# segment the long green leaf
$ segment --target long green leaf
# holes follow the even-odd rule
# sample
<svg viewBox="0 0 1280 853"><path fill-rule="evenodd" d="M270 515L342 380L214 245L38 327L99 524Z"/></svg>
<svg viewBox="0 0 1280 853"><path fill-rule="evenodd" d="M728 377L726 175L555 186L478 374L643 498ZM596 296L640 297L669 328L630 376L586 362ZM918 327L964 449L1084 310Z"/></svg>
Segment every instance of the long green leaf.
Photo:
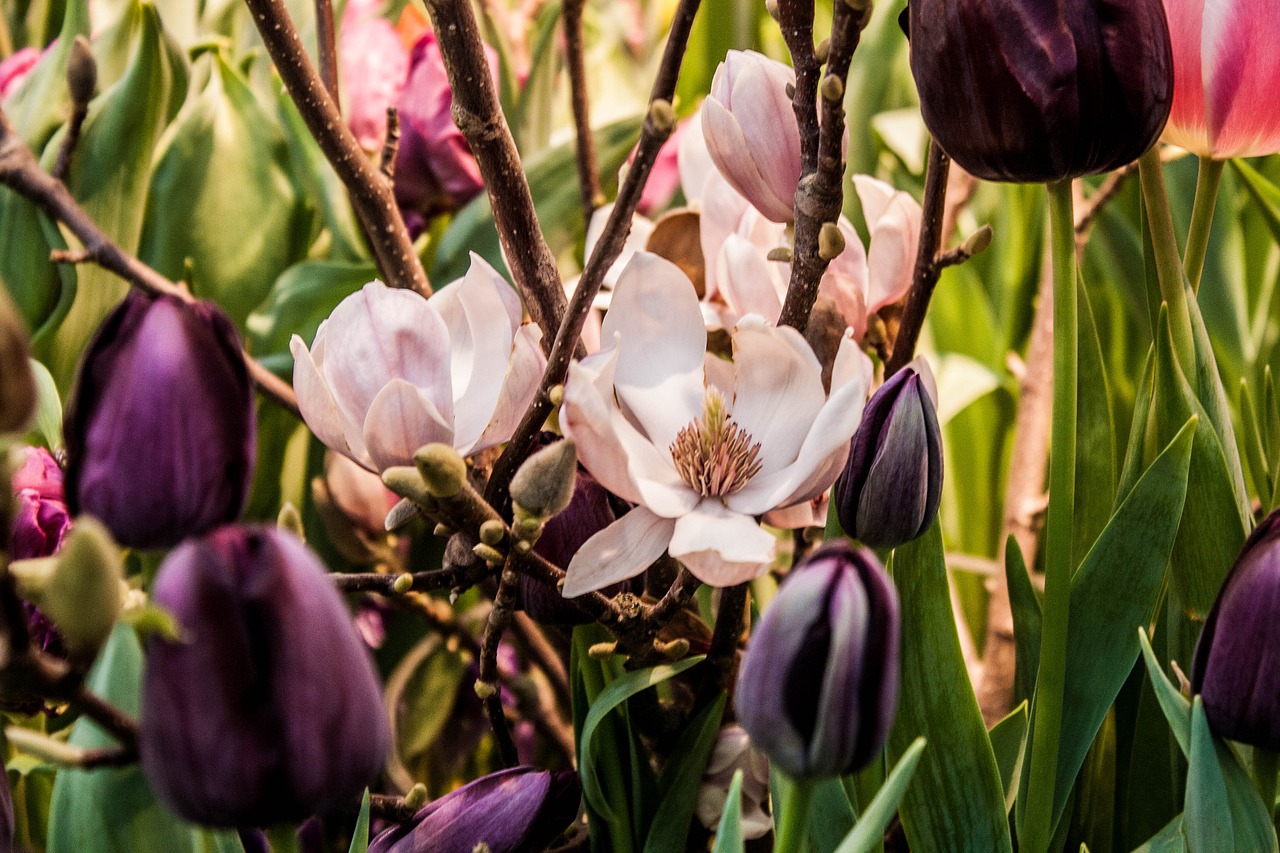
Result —
<svg viewBox="0 0 1280 853"><path fill-rule="evenodd" d="M698 791L716 743L727 698L724 693L696 716L684 731L663 770L658 787L663 792L645 842L644 853L661 853L685 848L691 820L696 808Z"/></svg>
<svg viewBox="0 0 1280 853"><path fill-rule="evenodd" d="M1042 616L1041 608L1019 545L1016 539L1011 535L1006 539L1005 568L1014 628L1016 648L1015 697L1019 700L1029 701L1033 695L1038 669Z"/></svg>
<svg viewBox="0 0 1280 853"><path fill-rule="evenodd" d="M922 737L916 739L904 753L876 796L863 812L856 825L837 849L835 853L869 853L883 841L884 833L905 794L926 747L926 740Z"/></svg>
<svg viewBox="0 0 1280 853"><path fill-rule="evenodd" d="M744 841L741 822L741 792L744 776L744 772L740 769L734 772L723 812L717 830L712 853L744 853Z"/></svg>
<svg viewBox="0 0 1280 853"><path fill-rule="evenodd" d="M1201 698L1197 695L1192 704L1191 727L1191 745L1183 826L1190 850L1198 852L1223 851L1233 849L1233 831L1230 807L1225 782L1215 754L1214 741L1204 714Z"/></svg>
<svg viewBox="0 0 1280 853"><path fill-rule="evenodd" d="M369 789L365 790L361 804L348 853L367 853L369 843L371 799Z"/></svg>
<svg viewBox="0 0 1280 853"><path fill-rule="evenodd" d="M1028 702L1024 700L1012 711L989 730L989 736L996 759L1005 793L1006 812L1010 809L1016 800L1019 788L1022 764L1025 756L1029 719Z"/></svg>

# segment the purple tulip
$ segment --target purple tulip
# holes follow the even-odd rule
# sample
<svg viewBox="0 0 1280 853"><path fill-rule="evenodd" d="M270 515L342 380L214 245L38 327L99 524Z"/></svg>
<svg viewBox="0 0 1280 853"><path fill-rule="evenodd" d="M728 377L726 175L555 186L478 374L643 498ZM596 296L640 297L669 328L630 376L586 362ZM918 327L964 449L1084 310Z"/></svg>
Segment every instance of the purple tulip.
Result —
<svg viewBox="0 0 1280 853"><path fill-rule="evenodd" d="M924 122L944 150L967 171L984 180L1024 182L1053 181L1112 170L1135 160L1157 140L1169 114L1173 95L1173 60L1162 0L1063 0L1029 3L1018 0L911 0L909 7L910 65L917 85Z"/></svg>
<svg viewBox="0 0 1280 853"><path fill-rule="evenodd" d="M898 694L900 621L897 594L873 553L839 541L827 545L794 567L753 632L742 663L735 703L739 723L775 767L796 779L818 779L851 773L865 766L883 747L892 723Z"/></svg>
<svg viewBox="0 0 1280 853"><path fill-rule="evenodd" d="M574 771L551 772L527 766L519 766L485 776L427 805L409 821L383 832L369 844L369 853L470 853L483 843L491 853L539 853L554 841L576 817L582 793Z"/></svg>
<svg viewBox="0 0 1280 853"><path fill-rule="evenodd" d="M853 440L849 459L835 486L836 508L841 525L847 533L870 547L895 547L921 536L933 522L939 508L943 474L941 434L936 412L936 387L925 359L919 357L885 382L870 399Z"/></svg>
<svg viewBox="0 0 1280 853"><path fill-rule="evenodd" d="M372 661L357 635L346 607L317 558L302 543L284 532L266 526L230 525L178 546L163 563L151 591L154 602L174 615L184 635L180 643L155 637L148 642L139 741L143 769L158 797L177 813L200 824L231 827L271 825L352 803L377 778L389 748L390 734Z"/></svg>
<svg viewBox="0 0 1280 853"><path fill-rule="evenodd" d="M100 519L122 545L143 549L165 548L239 517L251 482L255 450L252 388L236 330L229 319L211 302L187 304L173 297L155 297L134 291L106 318L86 352L66 419L68 502L73 514L88 513Z"/></svg>
<svg viewBox="0 0 1280 853"><path fill-rule="evenodd" d="M1280 508L1269 515L1249 537L1223 585L1205 623L1195 650L1191 675L1191 692L1201 694L1207 719L1214 732L1223 737L1271 750L1280 749L1280 647L1277 643L1276 625L1280 622Z"/></svg>

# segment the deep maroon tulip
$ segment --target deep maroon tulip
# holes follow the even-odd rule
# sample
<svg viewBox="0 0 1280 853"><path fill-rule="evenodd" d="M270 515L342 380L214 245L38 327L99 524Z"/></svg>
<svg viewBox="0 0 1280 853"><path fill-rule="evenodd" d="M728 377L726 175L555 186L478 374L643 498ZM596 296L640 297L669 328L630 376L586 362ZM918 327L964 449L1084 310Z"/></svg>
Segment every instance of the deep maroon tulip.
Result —
<svg viewBox="0 0 1280 853"><path fill-rule="evenodd" d="M24 462L11 477L15 498L14 519L9 541L9 555L11 559L24 559L46 557L56 553L71 525L70 516L64 499L62 471L46 449L29 447L24 449Z"/></svg>
<svg viewBox="0 0 1280 853"><path fill-rule="evenodd" d="M383 832L369 846L369 853L471 853L482 842L491 853L540 853L562 833L577 815L582 790L573 771L550 772L527 766L519 766L485 776L429 804L417 813L412 820Z"/></svg>
<svg viewBox="0 0 1280 853"><path fill-rule="evenodd" d="M236 330L229 319L212 303L186 304L175 298L150 296L134 291L106 318L85 354L65 425L68 502L74 515L84 512L99 518L121 544L137 548L164 548L238 518L251 483L255 449L252 387Z"/></svg>
<svg viewBox="0 0 1280 853"><path fill-rule="evenodd" d="M177 547L163 563L152 589L153 601L173 614L184 634L181 643L153 637L148 644L139 740L143 768L156 794L175 812L192 821L215 826L262 826L300 819L335 806L351 804L376 779L388 752L390 737L379 686L368 652L361 644L345 606L316 557L293 536L266 526L230 525Z"/></svg>
<svg viewBox="0 0 1280 853"><path fill-rule="evenodd" d="M871 547L895 547L919 537L931 526L939 508L943 474L941 433L936 413L936 392L932 375L924 359L917 359L885 381L868 402L853 441L849 459L835 486L836 511L845 532Z"/></svg>
<svg viewBox="0 0 1280 853"><path fill-rule="evenodd" d="M749 642L741 668L735 703L739 723L774 766L795 779L818 779L851 773L864 766L884 747L893 719L898 694L900 621L897 594L875 555L841 541L829 544L795 566L762 617Z"/></svg>
<svg viewBox="0 0 1280 853"><path fill-rule="evenodd" d="M1194 656L1191 678L1192 691L1202 695L1207 720L1214 732L1223 737L1271 750L1280 750L1280 636L1276 635L1280 618L1280 508L1269 515L1251 534L1223 586L1202 630Z"/></svg>
<svg viewBox="0 0 1280 853"><path fill-rule="evenodd" d="M945 151L970 173L987 180L1025 182L1053 181L1112 170L1135 160L1156 141L1170 113L1173 90L1173 60L1162 0L1060 0L1028 3L1023 0L911 0L909 7L910 60L926 125Z"/></svg>

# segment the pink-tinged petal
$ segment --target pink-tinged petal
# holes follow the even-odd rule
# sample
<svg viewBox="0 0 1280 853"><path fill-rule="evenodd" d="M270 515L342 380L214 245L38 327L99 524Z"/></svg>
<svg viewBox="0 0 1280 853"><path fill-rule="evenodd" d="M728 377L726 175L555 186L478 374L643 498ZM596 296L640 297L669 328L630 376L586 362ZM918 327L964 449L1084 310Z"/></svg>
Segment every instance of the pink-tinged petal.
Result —
<svg viewBox="0 0 1280 853"><path fill-rule="evenodd" d="M1205 106L1204 73L1201 58L1204 6L1203 0L1165 0L1165 11L1172 45L1174 80L1174 89L1171 113L1163 135L1166 141L1202 155L1208 155L1210 151Z"/></svg>
<svg viewBox="0 0 1280 853"><path fill-rule="evenodd" d="M364 440L376 470L381 471L393 466L413 465L413 454L425 444L438 442L452 445L453 432L450 424L437 409L431 399L405 380L391 380L378 395L371 406L364 428Z"/></svg>
<svg viewBox="0 0 1280 853"><path fill-rule="evenodd" d="M696 117L681 120L673 133L662 146L654 162L648 179L645 183L637 209L642 213L648 215L660 210L670 203L681 180L679 164L681 141L691 123L697 123ZM634 160L634 149L628 161Z"/></svg>
<svg viewBox="0 0 1280 853"><path fill-rule="evenodd" d="M867 303L868 275L867 258L860 239L849 221L843 215L839 221L839 228L845 239L845 249L828 267L820 282L820 292L832 300L848 325L853 328L855 338L860 339L865 335L868 314Z"/></svg>
<svg viewBox="0 0 1280 853"><path fill-rule="evenodd" d="M890 184L867 175L855 174L852 179L863 211L865 221L869 232L874 231L875 224L884 214L896 191Z"/></svg>
<svg viewBox="0 0 1280 853"><path fill-rule="evenodd" d="M848 335L842 342L833 368L831 394L815 417L805 422L807 433L797 455L790 460L788 466L771 474L762 473L753 479L740 491L728 496L725 501L732 510L749 515L756 515L814 498L832 485L848 453L850 441L861 419L871 378L871 362Z"/></svg>
<svg viewBox="0 0 1280 853"><path fill-rule="evenodd" d="M1278 9L1274 0L1205 0L1201 49L1209 131L1213 157L1222 158L1257 156L1280 151L1280 108L1276 96L1276 86L1280 76L1280 39L1276 32Z"/></svg>
<svg viewBox="0 0 1280 853"><path fill-rule="evenodd" d="M766 572L776 554L777 539L764 530L752 518L730 511L716 499L706 499L695 510L676 520L668 549L671 555L682 562L699 579L712 586L723 587L738 584L759 576Z"/></svg>
<svg viewBox="0 0 1280 853"><path fill-rule="evenodd" d="M775 221L790 221L795 191L801 174L801 152L800 135L791 99L786 92L787 86L794 84L794 75L789 66L757 55L757 61L750 62L734 77L731 112L749 142L751 153L774 196L782 202L788 210L780 218L761 207L761 212Z"/></svg>
<svg viewBox="0 0 1280 853"><path fill-rule="evenodd" d="M358 451L350 446L347 440L342 416L328 388L303 340L296 334L291 340L290 348L295 360L293 378L293 386L298 399L299 408L307 425L322 443L372 471L374 466L361 441Z"/></svg>
<svg viewBox="0 0 1280 853"><path fill-rule="evenodd" d="M739 322L733 335L734 365L736 376L732 413L733 420L757 442L761 444L760 460L762 467L757 477L766 477L788 467L795 459L815 418L821 409L826 398L821 379L821 366L808 345L797 331L789 327L772 328L752 316Z"/></svg>
<svg viewBox="0 0 1280 853"><path fill-rule="evenodd" d="M790 507L777 509L764 514L763 519L764 523L783 529L800 529L808 527L822 527L826 525L829 503L829 493L825 491L821 495L810 500L801 502Z"/></svg>
<svg viewBox="0 0 1280 853"><path fill-rule="evenodd" d="M701 107L683 125L684 130L679 142L677 161L678 165L680 184L688 204L693 205L700 202L708 177L717 170L708 151L702 127Z"/></svg>
<svg viewBox="0 0 1280 853"><path fill-rule="evenodd" d="M0 62L0 101L19 89L41 57L41 51L34 47L25 47L15 52Z"/></svg>
<svg viewBox="0 0 1280 853"><path fill-rule="evenodd" d="M921 210L919 204L906 193L897 193L882 216L876 222L872 230L869 254L867 259L868 271L867 307L870 313L904 298L911 285L919 237Z"/></svg>
<svg viewBox="0 0 1280 853"><path fill-rule="evenodd" d="M601 295L616 287L617 282L623 271L637 252L643 251L654 228L654 223L647 218L635 213L632 218L631 228L624 242L622 250L605 274L602 282ZM615 203L609 202L596 210L593 214L585 236L584 257L590 258L613 210ZM606 303L597 307L607 310L610 304Z"/></svg>
<svg viewBox="0 0 1280 853"><path fill-rule="evenodd" d="M339 41L339 66L347 124L363 149L371 152L380 150L386 133L387 109L398 101L409 71L409 56L393 26L386 19L353 15L348 6Z"/></svg>
<svg viewBox="0 0 1280 853"><path fill-rule="evenodd" d="M739 317L751 313L773 320L780 315L782 304L780 291L783 287L782 281L759 248L747 239L737 234L730 234L722 245L717 270L718 292L734 316Z"/></svg>
<svg viewBox="0 0 1280 853"><path fill-rule="evenodd" d="M714 261L719 255L721 246L729 235L737 232L745 214L751 208L746 199L716 170L707 177L703 188L699 226L700 230L700 242L704 259L708 259L705 271L705 288L706 298L711 299L718 295L718 283L716 279Z"/></svg>
<svg viewBox="0 0 1280 853"><path fill-rule="evenodd" d="M548 361L540 345L542 335L540 328L532 323L521 327L517 333L495 411L480 438L471 445L462 445L455 434L455 447L464 455L471 455L509 440L536 394L537 388Z"/></svg>
<svg viewBox="0 0 1280 853"><path fill-rule="evenodd" d="M473 253L469 270L463 278L444 287L431 298L430 303L448 328L452 367L451 371L455 440L459 448L472 446L479 438L492 418L503 389L503 378L512 354L514 335L520 324L520 302L513 289L488 263Z"/></svg>
<svg viewBox="0 0 1280 853"><path fill-rule="evenodd" d="M394 379L402 379L427 392L442 416L452 422L451 355L447 326L422 296L408 290L393 289L375 281L343 300L326 321L327 336L326 353L321 370L344 418L362 424L374 399L386 384Z"/></svg>
<svg viewBox="0 0 1280 853"><path fill-rule="evenodd" d="M619 340L614 380L618 399L654 444L665 448L671 444L679 430L700 414L705 393L702 372L706 342L706 332L696 294L690 281L676 265L649 253L637 253L619 280L610 309L603 323L602 338Z"/></svg>
<svg viewBox="0 0 1280 853"><path fill-rule="evenodd" d="M676 522L670 519L659 517L640 505L586 541L567 567L562 593L568 599L612 585L640 574L667 549Z"/></svg>
<svg viewBox="0 0 1280 853"><path fill-rule="evenodd" d="M744 130L729 111L718 102L708 99L703 106L703 128L709 152L719 171L734 188L766 216L778 222L788 222L793 216L792 199L780 197L769 180L776 174L772 168L767 175L752 156Z"/></svg>

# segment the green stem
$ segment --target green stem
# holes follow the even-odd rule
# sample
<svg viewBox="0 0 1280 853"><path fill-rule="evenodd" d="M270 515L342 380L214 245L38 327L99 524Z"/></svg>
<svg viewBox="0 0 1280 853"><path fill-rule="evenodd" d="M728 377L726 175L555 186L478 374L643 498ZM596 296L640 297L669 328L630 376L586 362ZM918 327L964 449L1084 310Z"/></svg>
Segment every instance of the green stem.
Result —
<svg viewBox="0 0 1280 853"><path fill-rule="evenodd" d="M265 830L272 853L297 853L301 849L295 826L288 824L277 824Z"/></svg>
<svg viewBox="0 0 1280 853"><path fill-rule="evenodd" d="M1274 814L1277 784L1277 772L1280 765L1280 752L1262 747L1254 747L1253 771L1257 788L1267 809L1269 819Z"/></svg>
<svg viewBox="0 0 1280 853"><path fill-rule="evenodd" d="M1184 256L1184 265L1188 281L1193 292L1198 292L1206 255L1220 183L1225 161L1204 157L1200 157L1196 191L1191 221Z"/></svg>
<svg viewBox="0 0 1280 853"><path fill-rule="evenodd" d="M1168 306L1174 346L1184 373L1190 376L1195 374L1196 365L1190 316L1182 266L1176 240L1173 220L1158 152L1154 146L1139 161L1140 176L1162 299Z"/></svg>
<svg viewBox="0 0 1280 853"><path fill-rule="evenodd" d="M1077 276L1071 182L1064 180L1047 185L1052 239L1053 283L1054 360L1051 459L1041 654L1035 694L1034 731L1026 809L1020 848L1027 853L1046 853L1051 841L1067 657L1075 479L1077 383Z"/></svg>
<svg viewBox="0 0 1280 853"><path fill-rule="evenodd" d="M814 781L787 779L787 793L779 818L774 853L798 853L804 849L804 843L807 837L808 818L815 785Z"/></svg>

